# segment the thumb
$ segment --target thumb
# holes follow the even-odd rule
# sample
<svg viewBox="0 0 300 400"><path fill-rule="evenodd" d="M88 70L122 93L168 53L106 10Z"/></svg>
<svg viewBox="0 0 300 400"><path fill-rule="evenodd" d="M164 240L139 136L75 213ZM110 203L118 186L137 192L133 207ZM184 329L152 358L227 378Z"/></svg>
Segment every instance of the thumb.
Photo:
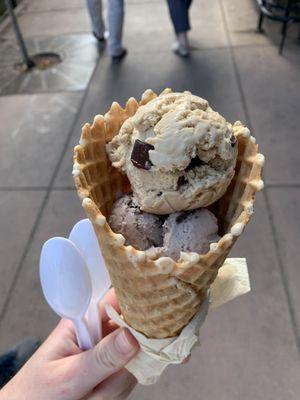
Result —
<svg viewBox="0 0 300 400"><path fill-rule="evenodd" d="M123 368L134 355L138 352L139 348L138 342L136 340L131 334L128 329L117 329L117 330L108 335L91 350L81 353L76 356L76 360L77 366L80 370L80 377L74 386L78 386L78 391L83 392L87 392L96 386L111 375Z"/></svg>

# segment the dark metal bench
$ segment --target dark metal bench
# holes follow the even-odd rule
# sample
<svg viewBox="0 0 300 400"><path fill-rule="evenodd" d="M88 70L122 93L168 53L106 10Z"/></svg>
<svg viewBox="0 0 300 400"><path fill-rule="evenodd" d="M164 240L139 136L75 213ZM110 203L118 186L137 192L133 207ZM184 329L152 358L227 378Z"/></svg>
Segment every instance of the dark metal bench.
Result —
<svg viewBox="0 0 300 400"><path fill-rule="evenodd" d="M291 23L300 23L300 0L256 0L260 8L260 14L258 24L258 32L264 32L262 27L265 16L266 17L272 20L282 22L282 27L281 34L282 32L282 37L279 48L279 54L281 54L284 46L288 28ZM300 37L300 31L299 34Z"/></svg>

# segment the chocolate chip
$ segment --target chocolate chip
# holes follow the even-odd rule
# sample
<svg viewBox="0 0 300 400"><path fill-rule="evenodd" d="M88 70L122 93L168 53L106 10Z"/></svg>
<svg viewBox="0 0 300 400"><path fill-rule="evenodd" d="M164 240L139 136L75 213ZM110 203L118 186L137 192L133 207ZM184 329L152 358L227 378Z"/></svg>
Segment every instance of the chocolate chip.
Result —
<svg viewBox="0 0 300 400"><path fill-rule="evenodd" d="M157 215L159 219L161 225L163 225L163 224L167 218L169 216L167 215Z"/></svg>
<svg viewBox="0 0 300 400"><path fill-rule="evenodd" d="M141 169L150 170L152 165L153 165L150 160L149 157L149 150L153 150L154 146L145 142L143 142L137 139L134 144L134 146L131 155L131 160L134 166Z"/></svg>
<svg viewBox="0 0 300 400"><path fill-rule="evenodd" d="M184 212L183 212L178 216L177 216L175 220L177 224L180 224L182 222L189 216L190 212L188 211Z"/></svg>
<svg viewBox="0 0 300 400"><path fill-rule="evenodd" d="M180 186L188 182L188 180L183 176L181 176L179 177L177 182L178 186Z"/></svg>
<svg viewBox="0 0 300 400"><path fill-rule="evenodd" d="M179 224L185 220L186 219L187 219L189 213L185 212L184 212L177 216L175 220L177 224Z"/></svg>
<svg viewBox="0 0 300 400"><path fill-rule="evenodd" d="M200 159L198 155L196 157L192 158L190 163L185 169L185 171L188 171L198 166L205 165L205 162L204 162Z"/></svg>
<svg viewBox="0 0 300 400"><path fill-rule="evenodd" d="M179 224L180 223L185 219L184 214L180 214L177 218L176 216L176 223Z"/></svg>
<svg viewBox="0 0 300 400"><path fill-rule="evenodd" d="M231 146L234 147L237 141L236 137L233 135L232 135L230 139Z"/></svg>

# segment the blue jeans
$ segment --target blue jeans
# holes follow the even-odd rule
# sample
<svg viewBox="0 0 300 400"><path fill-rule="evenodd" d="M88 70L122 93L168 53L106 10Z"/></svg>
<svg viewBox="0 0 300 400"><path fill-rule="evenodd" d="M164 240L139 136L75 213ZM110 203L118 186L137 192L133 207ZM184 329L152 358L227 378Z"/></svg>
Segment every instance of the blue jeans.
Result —
<svg viewBox="0 0 300 400"><path fill-rule="evenodd" d="M124 0L108 0L108 21L109 35L108 42L111 55L119 55L123 51L122 40L122 35L124 15ZM86 0L91 21L92 25L93 32L99 37L104 37L105 25L102 15L102 0Z"/></svg>
<svg viewBox="0 0 300 400"><path fill-rule="evenodd" d="M186 32L186 31L190 30L189 13L188 15L189 8L192 2L192 0L167 0L169 9L170 16L176 33Z"/></svg>

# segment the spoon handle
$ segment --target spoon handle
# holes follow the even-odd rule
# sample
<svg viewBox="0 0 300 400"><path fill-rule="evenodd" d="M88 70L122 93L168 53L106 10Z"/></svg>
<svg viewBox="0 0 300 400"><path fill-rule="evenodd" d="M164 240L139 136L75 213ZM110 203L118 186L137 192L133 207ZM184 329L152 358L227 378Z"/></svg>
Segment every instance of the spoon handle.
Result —
<svg viewBox="0 0 300 400"><path fill-rule="evenodd" d="M84 319L78 318L73 320L73 322L75 329L77 339L79 347L83 350L87 350L93 347L94 344L89 331L86 323Z"/></svg>
<svg viewBox="0 0 300 400"><path fill-rule="evenodd" d="M92 301L88 309L88 316L89 326L90 326L94 341L97 343L102 339L102 321L100 313L100 310L98 306L100 304L96 301Z"/></svg>

